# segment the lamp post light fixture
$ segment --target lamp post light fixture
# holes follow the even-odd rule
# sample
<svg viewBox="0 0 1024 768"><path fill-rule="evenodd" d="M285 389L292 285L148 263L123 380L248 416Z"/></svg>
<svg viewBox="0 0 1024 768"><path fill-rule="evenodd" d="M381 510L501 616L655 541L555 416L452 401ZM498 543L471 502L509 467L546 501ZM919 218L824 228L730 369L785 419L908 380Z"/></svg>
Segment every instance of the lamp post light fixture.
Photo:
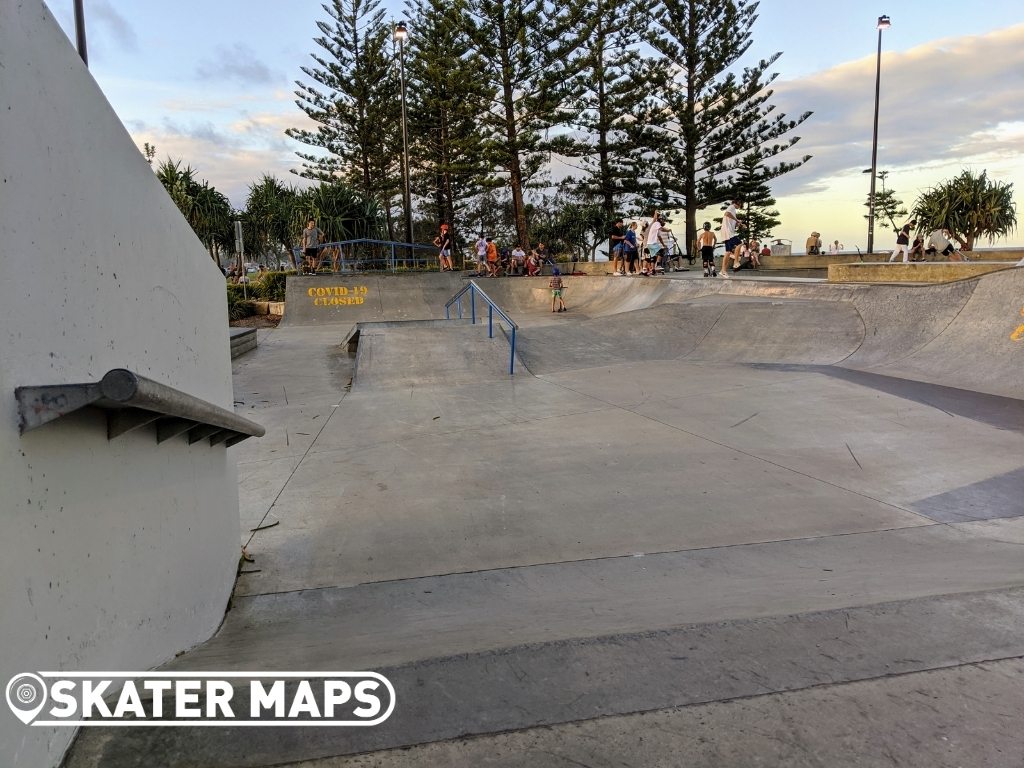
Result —
<svg viewBox="0 0 1024 768"><path fill-rule="evenodd" d="M874 238L875 206L876 181L877 173L877 152L880 90L881 57L882 47L882 31L889 28L891 24L889 16L883 15L878 18L876 27L878 34L875 93L873 128L872 152L870 175L869 211L867 245L866 254L873 254Z"/></svg>
<svg viewBox="0 0 1024 768"><path fill-rule="evenodd" d="M408 37L408 30L404 21L399 21L396 26L394 32L394 39L398 41L399 45L402 124L403 152L404 178L404 200L406 231L406 243L411 245L413 241L409 157L407 129L406 88L404 69L404 44ZM410 259L412 255L411 247L407 255Z"/></svg>

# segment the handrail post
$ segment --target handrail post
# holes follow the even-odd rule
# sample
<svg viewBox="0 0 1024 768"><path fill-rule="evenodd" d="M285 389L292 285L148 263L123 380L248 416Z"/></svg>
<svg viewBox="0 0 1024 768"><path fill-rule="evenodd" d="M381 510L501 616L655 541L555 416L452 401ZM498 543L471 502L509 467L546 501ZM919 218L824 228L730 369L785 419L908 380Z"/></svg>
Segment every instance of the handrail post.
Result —
<svg viewBox="0 0 1024 768"><path fill-rule="evenodd" d="M458 317L461 321L462 317L462 313L461 294L458 299Z"/></svg>
<svg viewBox="0 0 1024 768"><path fill-rule="evenodd" d="M472 324L476 325L475 304L475 287L471 285L470 293L471 299L471 312Z"/></svg>
<svg viewBox="0 0 1024 768"><path fill-rule="evenodd" d="M489 332L489 338L493 338L493 305L488 301L489 318L488 316Z"/></svg>
<svg viewBox="0 0 1024 768"><path fill-rule="evenodd" d="M511 329L510 357L509 374L514 376L515 345L516 343L516 327L512 324Z"/></svg>
<svg viewBox="0 0 1024 768"><path fill-rule="evenodd" d="M393 244L391 246L391 261L392 271L393 275L396 271L395 254L395 248Z"/></svg>

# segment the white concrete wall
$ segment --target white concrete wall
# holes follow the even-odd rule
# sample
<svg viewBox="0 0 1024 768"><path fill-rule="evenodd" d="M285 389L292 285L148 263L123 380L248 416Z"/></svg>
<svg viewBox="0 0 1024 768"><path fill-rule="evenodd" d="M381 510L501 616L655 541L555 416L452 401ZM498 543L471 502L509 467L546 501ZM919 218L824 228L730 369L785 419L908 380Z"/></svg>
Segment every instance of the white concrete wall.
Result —
<svg viewBox="0 0 1024 768"><path fill-rule="evenodd" d="M239 540L234 450L176 439L157 446L152 426L107 442L104 416L90 411L18 436L15 386L94 381L111 368L124 367L227 408L233 407L223 278L159 183L47 8L38 0L0 3L0 586L0 686L22 671L149 669L210 636L219 624L233 584ZM23 726L0 701L0 766L55 766L73 736L73 730Z"/></svg>

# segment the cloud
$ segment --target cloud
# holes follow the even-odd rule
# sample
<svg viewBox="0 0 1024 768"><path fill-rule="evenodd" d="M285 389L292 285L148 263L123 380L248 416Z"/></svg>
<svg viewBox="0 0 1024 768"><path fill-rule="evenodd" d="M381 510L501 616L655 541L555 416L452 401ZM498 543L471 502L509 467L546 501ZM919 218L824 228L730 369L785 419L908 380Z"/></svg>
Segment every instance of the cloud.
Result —
<svg viewBox="0 0 1024 768"><path fill-rule="evenodd" d="M196 71L196 77L203 80L233 80L248 84L267 84L279 79L257 56L253 50L243 43L236 43L230 47L221 46L217 49L213 59L203 59Z"/></svg>
<svg viewBox="0 0 1024 768"><path fill-rule="evenodd" d="M101 37L108 35L118 47L132 51L138 50L138 39L134 29L124 17L105 0L95 0L87 5L87 24L99 29Z"/></svg>
<svg viewBox="0 0 1024 768"><path fill-rule="evenodd" d="M997 159L1018 156L1024 149L1024 24L982 35L933 41L901 53L883 53L879 133L879 167L885 169L957 166L971 163L973 158ZM827 186L829 179L839 174L858 172L870 165L875 69L874 55L801 78L779 83L773 100L781 110L793 115L809 109L816 113L795 132L804 137L792 153L812 154L815 158L802 169L776 182L776 191L781 194L806 192Z"/></svg>
<svg viewBox="0 0 1024 768"><path fill-rule="evenodd" d="M309 125L310 121L303 113L295 111L289 113L267 112L243 115L229 124L219 124L204 120L189 122L166 119L158 126L134 123L130 125L132 137L140 148L145 141L156 146L158 159L180 159L198 169L199 175L228 196L236 207L244 204L249 185L265 173L270 173L287 182L303 186L309 183L290 172L301 167L301 161L294 155L299 145L284 136L283 131L286 127Z"/></svg>

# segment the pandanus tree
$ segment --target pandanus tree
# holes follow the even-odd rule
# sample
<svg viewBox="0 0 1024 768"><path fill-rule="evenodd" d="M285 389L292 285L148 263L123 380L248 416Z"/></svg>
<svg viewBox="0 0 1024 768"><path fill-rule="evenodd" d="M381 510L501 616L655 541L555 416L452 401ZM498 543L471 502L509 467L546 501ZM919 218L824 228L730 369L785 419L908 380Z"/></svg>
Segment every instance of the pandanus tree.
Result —
<svg viewBox="0 0 1024 768"><path fill-rule="evenodd" d="M215 261L220 249L231 250L233 243L232 223L235 217L228 198L204 180L198 180L196 169L187 165L183 168L180 160L172 161L169 157L158 166L156 174L173 201Z"/></svg>
<svg viewBox="0 0 1024 768"><path fill-rule="evenodd" d="M296 197L291 220L293 239L297 241L306 222L312 218L323 232L327 242L332 242L360 238L381 239L386 232L386 219L379 203L375 198L365 196L343 182L325 183L304 190Z"/></svg>
<svg viewBox="0 0 1024 768"><path fill-rule="evenodd" d="M946 229L964 244L966 250L973 250L978 238L986 238L990 243L1013 232L1017 226L1016 206L1013 200L1013 184L994 181L987 178L987 170L977 174L967 169L956 177L941 183L923 193L916 201L913 212L920 229L927 231Z"/></svg>
<svg viewBox="0 0 1024 768"><path fill-rule="evenodd" d="M295 186L283 183L272 175L264 174L259 181L250 185L243 218L246 248L259 251L266 252L282 249L289 251L297 241L295 236L293 222L295 205L299 193Z"/></svg>

